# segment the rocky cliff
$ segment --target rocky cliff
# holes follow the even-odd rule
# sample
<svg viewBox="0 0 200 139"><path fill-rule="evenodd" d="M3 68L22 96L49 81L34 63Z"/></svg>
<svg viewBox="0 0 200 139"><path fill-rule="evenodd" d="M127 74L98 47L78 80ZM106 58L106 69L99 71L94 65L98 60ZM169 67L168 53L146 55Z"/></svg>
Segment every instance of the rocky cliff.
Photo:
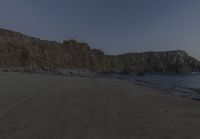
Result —
<svg viewBox="0 0 200 139"><path fill-rule="evenodd" d="M87 43L83 43L73 40L65 41L62 43L55 42L42 40L24 35L16 32L3 29L0 29L0 67L4 68L20 70L32 70L39 69L43 70L58 69L87 69L100 72L110 72L114 71L121 72L187 72L200 71L200 62L193 58L189 56L186 52L182 51L154 52L135 53L131 53L120 55L113 56L104 54L101 50L95 49L90 48Z"/></svg>
<svg viewBox="0 0 200 139"><path fill-rule="evenodd" d="M175 50L177 51L156 52L133 53L131 53L115 56L112 57L112 67L113 69L117 69L121 71L125 70L125 72L133 71L138 72L174 72L178 73L189 72L196 72L200 71L200 62L190 56L185 52L180 50Z"/></svg>

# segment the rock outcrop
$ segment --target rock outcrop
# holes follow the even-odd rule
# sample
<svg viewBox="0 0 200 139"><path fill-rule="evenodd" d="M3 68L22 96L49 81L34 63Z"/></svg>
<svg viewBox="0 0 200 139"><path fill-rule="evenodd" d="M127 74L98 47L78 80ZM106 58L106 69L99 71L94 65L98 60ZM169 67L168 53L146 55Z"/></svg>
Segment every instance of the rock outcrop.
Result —
<svg viewBox="0 0 200 139"><path fill-rule="evenodd" d="M120 55L107 55L100 50L96 49L91 49L87 43L81 43L74 40L65 41L62 43L52 41L48 41L42 40L24 35L16 32L3 29L0 29L0 67L3 68L18 70L34 70L39 69L43 70L60 69L87 69L99 72L181 72L200 72L200 62L193 58L189 56L186 52L178 50L179 51L157 52L131 53Z"/></svg>
<svg viewBox="0 0 200 139"><path fill-rule="evenodd" d="M200 62L198 61L194 58L190 57L186 52L179 50L174 50L176 51L157 52L153 52L135 53L131 53L115 56L112 57L112 65L113 69L116 69L121 71L125 70L125 72L135 71L136 72L157 72L164 73L168 72L177 73L192 72L196 72L200 71Z"/></svg>

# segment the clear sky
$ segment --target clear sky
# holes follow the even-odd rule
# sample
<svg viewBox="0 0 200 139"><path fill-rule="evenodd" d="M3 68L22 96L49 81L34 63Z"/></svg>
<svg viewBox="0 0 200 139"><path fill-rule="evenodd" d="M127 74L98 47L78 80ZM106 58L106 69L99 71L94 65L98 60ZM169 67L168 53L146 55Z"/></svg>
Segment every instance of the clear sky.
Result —
<svg viewBox="0 0 200 139"><path fill-rule="evenodd" d="M191 55L199 59L200 61L200 0L0 0L0 27L18 31L26 34L44 39L55 40L61 42L66 39L70 39L72 38L89 43L90 47L101 49L109 54L118 54L133 51L131 52L170 50L181 49L186 51Z"/></svg>

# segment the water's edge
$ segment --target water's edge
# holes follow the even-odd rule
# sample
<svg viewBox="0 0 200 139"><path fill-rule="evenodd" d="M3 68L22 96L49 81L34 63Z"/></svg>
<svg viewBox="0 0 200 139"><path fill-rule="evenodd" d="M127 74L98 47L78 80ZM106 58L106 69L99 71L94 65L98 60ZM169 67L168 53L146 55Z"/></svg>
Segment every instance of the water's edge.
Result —
<svg viewBox="0 0 200 139"><path fill-rule="evenodd" d="M199 85L197 84L195 88L193 87L184 86L161 84L149 81L147 81L143 79L144 77L146 78L148 79L149 77L145 75L146 76L142 77L137 78L139 77L135 75L129 75L111 74L107 75L103 74L99 74L88 70L79 69L77 70L62 70L54 72L39 71L31 72L16 72L19 73L35 74L48 75L57 75L71 77L93 78L112 79L116 79L130 82L131 83L144 86L149 86L161 89L167 90L170 94L187 98L192 99L198 101L200 101L200 85ZM159 76L163 76L163 74L153 74L158 78L153 79L159 82L160 82ZM169 76L171 76L176 78L176 74L172 74ZM180 75L177 78L185 76L186 75ZM196 81L200 84L200 79L199 79ZM200 77L200 74L198 74L196 75ZM195 77L196 76L192 74L192 76L193 76ZM1 71L0 71L2 73L6 73ZM166 73L165 76L167 77ZM8 72L11 73L13 72Z"/></svg>
<svg viewBox="0 0 200 139"><path fill-rule="evenodd" d="M196 87L198 88L185 87L181 86L170 85L158 84L148 81L142 80L131 78L125 78L129 75L121 75L117 76L115 75L111 75L106 78L114 79L117 79L127 81L134 84L145 86L149 86L154 87L160 89L169 90L166 92L168 92L173 95L179 96L191 99L198 101L200 101L200 88Z"/></svg>

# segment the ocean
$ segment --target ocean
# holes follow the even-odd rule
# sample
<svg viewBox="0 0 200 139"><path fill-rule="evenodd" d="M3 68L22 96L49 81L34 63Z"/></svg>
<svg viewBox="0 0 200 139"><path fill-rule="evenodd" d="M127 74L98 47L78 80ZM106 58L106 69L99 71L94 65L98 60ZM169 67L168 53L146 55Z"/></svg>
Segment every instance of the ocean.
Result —
<svg viewBox="0 0 200 139"><path fill-rule="evenodd" d="M194 73L192 74L147 74L143 76L138 76L134 74L126 75L113 74L109 76L111 78L125 80L127 80L131 82L136 82L140 83L144 85L149 85L161 88L164 88L174 90L175 93L184 97L188 97L192 98L196 100L200 100L200 73Z"/></svg>

